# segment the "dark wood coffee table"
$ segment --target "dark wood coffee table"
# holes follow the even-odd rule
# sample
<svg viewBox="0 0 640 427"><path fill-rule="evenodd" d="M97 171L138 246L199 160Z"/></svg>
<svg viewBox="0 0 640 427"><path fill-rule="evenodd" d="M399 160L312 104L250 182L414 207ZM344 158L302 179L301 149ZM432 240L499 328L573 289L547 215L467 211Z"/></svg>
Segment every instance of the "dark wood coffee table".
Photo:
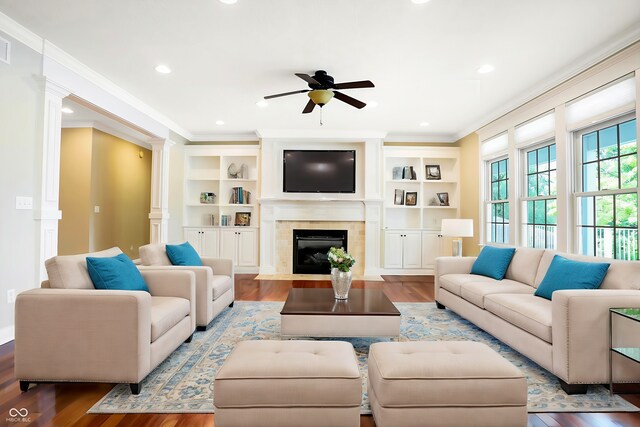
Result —
<svg viewBox="0 0 640 427"><path fill-rule="evenodd" d="M332 288L292 288L281 312L281 336L289 337L398 337L400 330L400 313L381 289L351 289L347 300L335 300Z"/></svg>

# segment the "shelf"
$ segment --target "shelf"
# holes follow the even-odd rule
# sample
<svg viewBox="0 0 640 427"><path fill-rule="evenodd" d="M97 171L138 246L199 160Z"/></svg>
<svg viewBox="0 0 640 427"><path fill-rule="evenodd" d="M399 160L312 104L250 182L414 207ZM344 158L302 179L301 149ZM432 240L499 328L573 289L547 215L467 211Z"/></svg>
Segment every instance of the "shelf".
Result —
<svg viewBox="0 0 640 427"><path fill-rule="evenodd" d="M256 180L254 179L239 179L228 178L224 179L221 179L221 181L226 182L256 182Z"/></svg>
<svg viewBox="0 0 640 427"><path fill-rule="evenodd" d="M638 347L620 347L616 348L612 348L611 351L626 357L632 360L640 363L640 348Z"/></svg>
<svg viewBox="0 0 640 427"><path fill-rule="evenodd" d="M422 208L427 209L459 209L455 206L425 206Z"/></svg>
<svg viewBox="0 0 640 427"><path fill-rule="evenodd" d="M399 180L387 180L388 183L414 183L419 184L420 182L421 181L417 180L401 179Z"/></svg>
<svg viewBox="0 0 640 427"><path fill-rule="evenodd" d="M189 203L191 204L187 204L184 206L191 207L216 207L221 206L221 205L213 203L214 204L208 203L210 204L204 203Z"/></svg>
<svg viewBox="0 0 640 427"><path fill-rule="evenodd" d="M457 184L458 182L459 181L449 180L422 180L423 183L434 184Z"/></svg>
<svg viewBox="0 0 640 427"><path fill-rule="evenodd" d="M216 177L207 177L205 178L188 178L185 180L190 181L220 181L220 179Z"/></svg>
<svg viewBox="0 0 640 427"><path fill-rule="evenodd" d="M255 207L255 204L243 204L235 203L237 204L230 203L228 204L221 204L217 206L224 207Z"/></svg>
<svg viewBox="0 0 640 427"><path fill-rule="evenodd" d="M385 206L385 208L390 209L420 209L420 206L416 206L398 205L388 205L390 206Z"/></svg>

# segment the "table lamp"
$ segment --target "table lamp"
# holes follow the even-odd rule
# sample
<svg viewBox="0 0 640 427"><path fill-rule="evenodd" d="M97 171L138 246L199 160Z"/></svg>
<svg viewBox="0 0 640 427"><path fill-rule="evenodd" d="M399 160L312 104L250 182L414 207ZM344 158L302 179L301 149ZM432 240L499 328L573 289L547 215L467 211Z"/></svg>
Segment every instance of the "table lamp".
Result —
<svg viewBox="0 0 640 427"><path fill-rule="evenodd" d="M453 256L462 257L462 237L473 237L473 219L443 219L441 226L441 235L457 238L453 240Z"/></svg>

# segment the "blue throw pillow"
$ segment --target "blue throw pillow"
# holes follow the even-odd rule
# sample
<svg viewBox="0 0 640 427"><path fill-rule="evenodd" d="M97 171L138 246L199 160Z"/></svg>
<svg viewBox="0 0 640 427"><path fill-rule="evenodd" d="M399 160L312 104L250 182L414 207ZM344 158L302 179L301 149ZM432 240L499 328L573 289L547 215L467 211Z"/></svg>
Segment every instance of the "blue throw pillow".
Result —
<svg viewBox="0 0 640 427"><path fill-rule="evenodd" d="M200 257L196 251L188 242L184 243L179 245L166 245L166 252L168 257L173 265L182 266L201 266L203 265Z"/></svg>
<svg viewBox="0 0 640 427"><path fill-rule="evenodd" d="M499 280L503 279L507 269L515 252L515 248L501 248L490 246L485 246L474 263L471 270L471 274L481 275L493 278Z"/></svg>
<svg viewBox="0 0 640 427"><path fill-rule="evenodd" d="M542 281L534 294L541 297L551 300L553 292L557 290L576 289L597 289L602 283L610 265L609 263L580 262L567 259L558 255L555 255Z"/></svg>
<svg viewBox="0 0 640 427"><path fill-rule="evenodd" d="M147 285L138 269L128 256L123 253L113 257L98 258L94 257L87 257L86 260L88 272L93 283L96 289L115 290L149 291Z"/></svg>

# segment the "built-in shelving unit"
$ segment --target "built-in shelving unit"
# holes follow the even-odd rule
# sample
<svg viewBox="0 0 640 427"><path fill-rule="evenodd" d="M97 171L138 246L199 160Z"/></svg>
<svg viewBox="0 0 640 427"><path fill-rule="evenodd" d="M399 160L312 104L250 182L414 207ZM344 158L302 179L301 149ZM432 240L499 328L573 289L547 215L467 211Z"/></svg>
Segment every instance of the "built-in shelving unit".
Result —
<svg viewBox="0 0 640 427"><path fill-rule="evenodd" d="M442 240L439 236L442 219L459 217L460 195L459 187L460 167L460 156L459 149L455 147L384 147L383 181L384 185L383 224L383 266L388 269L401 270L411 269L417 272L428 272L433 270L435 257L442 254ZM427 167L439 167L440 179L427 172ZM407 204L407 193L415 193L415 204ZM443 205L438 196L439 192L444 199L444 192L449 205ZM405 172L401 176L399 171L411 171L412 168L413 174ZM398 192L402 195L401 205ZM411 178L398 178L405 175Z"/></svg>
<svg viewBox="0 0 640 427"><path fill-rule="evenodd" d="M257 202L259 195L259 148L255 146L186 146L185 151L183 216L184 236L194 246L201 256L217 257L223 255L232 256L237 267L258 267L258 238L257 227L259 223L259 210ZM234 203L234 188L240 188L249 194L249 200L244 199L243 203ZM237 213L244 217L249 214L249 225L235 226ZM202 200L202 193L215 193L213 200ZM229 219L226 226L221 222L223 215Z"/></svg>

